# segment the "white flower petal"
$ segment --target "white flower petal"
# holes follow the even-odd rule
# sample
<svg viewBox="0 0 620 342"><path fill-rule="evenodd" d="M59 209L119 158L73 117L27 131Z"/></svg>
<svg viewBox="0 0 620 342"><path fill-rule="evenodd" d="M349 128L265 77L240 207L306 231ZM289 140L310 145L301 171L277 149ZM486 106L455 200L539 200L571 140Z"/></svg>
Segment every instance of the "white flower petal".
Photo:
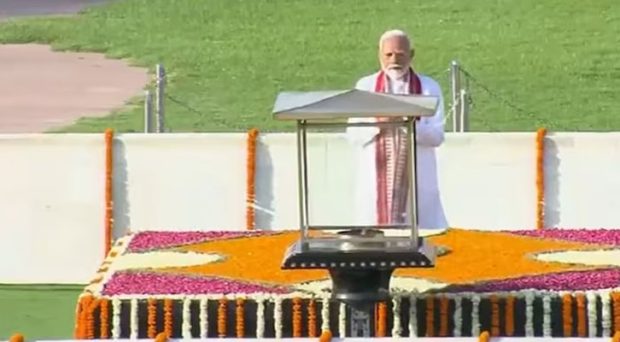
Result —
<svg viewBox="0 0 620 342"><path fill-rule="evenodd" d="M390 282L391 288L403 291L425 292L429 290L440 289L450 285L446 283L434 282L429 280L421 278L407 277L393 277Z"/></svg>
<svg viewBox="0 0 620 342"><path fill-rule="evenodd" d="M579 264L593 266L620 266L620 249L612 249L608 250L577 251L556 252L539 254L535 256L536 259L541 261L574 264Z"/></svg>
<svg viewBox="0 0 620 342"><path fill-rule="evenodd" d="M446 229L419 229L418 232L418 236L421 237L429 237L443 234L448 230ZM390 230L384 230L385 235L388 236L400 236L407 237L411 235L411 231L407 229L392 229Z"/></svg>
<svg viewBox="0 0 620 342"><path fill-rule="evenodd" d="M124 270L133 269L152 268L183 267L199 265L211 263L223 260L223 257L217 254L209 254L189 252L184 253L178 252L163 252L130 253L119 256L112 265L115 270Z"/></svg>
<svg viewBox="0 0 620 342"><path fill-rule="evenodd" d="M411 237L411 230L407 229L383 229L382 231L385 236L392 237ZM447 229L418 229L418 236L423 238L439 235L446 233ZM336 234L347 231L345 228L340 230L333 230L328 233L332 234Z"/></svg>

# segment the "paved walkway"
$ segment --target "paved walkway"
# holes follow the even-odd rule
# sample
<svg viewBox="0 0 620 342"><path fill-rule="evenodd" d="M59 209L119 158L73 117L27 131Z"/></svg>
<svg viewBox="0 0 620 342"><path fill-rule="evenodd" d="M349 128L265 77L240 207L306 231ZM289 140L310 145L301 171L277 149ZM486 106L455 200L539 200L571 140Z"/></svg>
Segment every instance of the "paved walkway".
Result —
<svg viewBox="0 0 620 342"><path fill-rule="evenodd" d="M0 0L0 20L6 20L7 18L16 17L37 15L55 15L74 14L89 6L109 2L109 0Z"/></svg>
<svg viewBox="0 0 620 342"><path fill-rule="evenodd" d="M144 87L150 80L146 69L130 67L123 61L105 59L102 54L82 53L52 52L50 48L44 45L27 44L25 45L0 45L0 133L34 133L69 125L82 117L90 117L105 116L115 109L123 107L130 98L143 94ZM99 0L0 0L0 20L15 16L50 14L67 14L74 13L88 5L104 2Z"/></svg>
<svg viewBox="0 0 620 342"><path fill-rule="evenodd" d="M146 69L128 67L124 61L105 59L101 54L52 52L47 45L0 45L0 129L0 133L16 133L39 132L49 129L69 125L81 117L104 116L114 109L122 107L131 97L142 94L144 86L150 81Z"/></svg>

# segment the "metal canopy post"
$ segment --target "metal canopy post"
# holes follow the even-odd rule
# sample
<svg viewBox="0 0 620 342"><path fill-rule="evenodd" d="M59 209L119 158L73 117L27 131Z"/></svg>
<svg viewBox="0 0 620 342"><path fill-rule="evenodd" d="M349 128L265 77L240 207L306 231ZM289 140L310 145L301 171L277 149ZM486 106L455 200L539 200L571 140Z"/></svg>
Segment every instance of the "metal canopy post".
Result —
<svg viewBox="0 0 620 342"><path fill-rule="evenodd" d="M297 139L298 173L298 196L299 214L302 246L305 246L308 238L308 232L310 228L309 224L308 197L308 181L307 158L307 124L306 120L297 120Z"/></svg>
<svg viewBox="0 0 620 342"><path fill-rule="evenodd" d="M305 214L305 190L303 181L305 168L303 154L302 131L302 127L303 123L300 119L297 123L296 131L297 141L297 150L298 172L298 191L299 221L301 232L301 241L305 244L305 239L307 235L307 228Z"/></svg>
<svg viewBox="0 0 620 342"><path fill-rule="evenodd" d="M304 206L305 228L305 238L308 239L308 235L310 227L310 222L308 204L309 193L308 180L308 169L307 146L307 129L308 123L306 120L302 120L302 141L303 161L304 173L303 171L304 203L303 201Z"/></svg>
<svg viewBox="0 0 620 342"><path fill-rule="evenodd" d="M417 148L416 139L417 139L415 123L415 118L410 118L407 127L408 134L407 135L408 147L407 151L408 155L408 160L407 167L409 182L410 185L408 190L409 192L408 196L410 205L409 212L410 210L411 239L414 244L415 248L419 248L418 233L418 207L417 198L418 194L417 189L417 169L413 166L417 164Z"/></svg>

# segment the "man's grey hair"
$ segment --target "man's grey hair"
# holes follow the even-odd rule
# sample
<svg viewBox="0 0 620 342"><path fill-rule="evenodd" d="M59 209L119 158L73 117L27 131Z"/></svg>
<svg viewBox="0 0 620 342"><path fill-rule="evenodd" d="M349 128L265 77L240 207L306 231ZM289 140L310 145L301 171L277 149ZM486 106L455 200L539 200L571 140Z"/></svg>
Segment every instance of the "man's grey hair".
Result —
<svg viewBox="0 0 620 342"><path fill-rule="evenodd" d="M396 29L392 29L394 30L389 30L383 33L380 38L379 41L379 48L381 49L383 44L385 40L392 38L401 38L405 40L408 44L410 48L413 48L413 44L407 33L402 30Z"/></svg>

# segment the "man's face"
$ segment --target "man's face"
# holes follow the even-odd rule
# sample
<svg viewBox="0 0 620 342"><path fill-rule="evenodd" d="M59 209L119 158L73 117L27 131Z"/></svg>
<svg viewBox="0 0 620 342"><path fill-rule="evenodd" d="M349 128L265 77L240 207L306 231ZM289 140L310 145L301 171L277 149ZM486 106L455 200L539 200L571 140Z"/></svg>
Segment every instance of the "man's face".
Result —
<svg viewBox="0 0 620 342"><path fill-rule="evenodd" d="M409 45L405 39L398 37L393 37L384 41L379 52L379 56L382 69L392 77L399 78L405 75L409 68L411 59L412 52Z"/></svg>

